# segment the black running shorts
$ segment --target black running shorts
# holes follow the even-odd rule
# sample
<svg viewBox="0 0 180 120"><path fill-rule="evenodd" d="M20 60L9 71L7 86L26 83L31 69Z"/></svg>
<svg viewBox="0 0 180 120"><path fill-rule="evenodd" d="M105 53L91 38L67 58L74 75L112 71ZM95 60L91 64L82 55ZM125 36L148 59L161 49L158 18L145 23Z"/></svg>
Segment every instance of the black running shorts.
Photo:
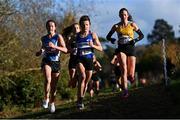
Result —
<svg viewBox="0 0 180 120"><path fill-rule="evenodd" d="M130 44L126 45L128 44L119 44L116 52L119 52L117 53L122 52L124 53L128 56L136 56L135 51L135 46Z"/></svg>
<svg viewBox="0 0 180 120"><path fill-rule="evenodd" d="M78 61L77 60L77 56L75 55L70 55L70 57L68 67L70 69L76 69L76 66Z"/></svg>
<svg viewBox="0 0 180 120"><path fill-rule="evenodd" d="M45 58L42 59L41 68L45 67L43 66L45 65L49 65L51 67L52 71L52 73L59 73L61 68L60 65L60 61L50 61Z"/></svg>
<svg viewBox="0 0 180 120"><path fill-rule="evenodd" d="M78 63L82 63L86 70L93 70L93 58L92 58L80 57L82 58L78 58Z"/></svg>

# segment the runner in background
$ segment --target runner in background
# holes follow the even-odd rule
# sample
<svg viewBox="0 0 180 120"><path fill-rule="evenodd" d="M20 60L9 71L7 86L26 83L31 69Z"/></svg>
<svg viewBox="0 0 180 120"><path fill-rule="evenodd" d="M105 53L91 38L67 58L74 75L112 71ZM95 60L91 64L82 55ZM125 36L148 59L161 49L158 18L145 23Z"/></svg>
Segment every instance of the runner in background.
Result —
<svg viewBox="0 0 180 120"><path fill-rule="evenodd" d="M96 96L97 95L99 94L100 84L100 77L98 75L99 72L102 71L102 67L98 60L97 61L95 54L93 57L93 71L91 79L89 83L89 88L90 96L93 97L95 92Z"/></svg>
<svg viewBox="0 0 180 120"><path fill-rule="evenodd" d="M76 37L77 33L81 32L80 31L80 27L78 23L75 23L70 26L66 27L63 31L63 37L64 37L66 41L66 45L68 49L68 53L70 53L70 57L68 66L70 79L68 83L68 87L70 87L75 88L76 86L78 77L76 73L77 59L77 52Z"/></svg>
<svg viewBox="0 0 180 120"><path fill-rule="evenodd" d="M117 56L116 51L113 56L113 59L111 61L112 69L114 70L115 78L116 80L115 79L116 83L115 81L115 85L114 88L115 86L114 90L117 89L119 89L121 92L122 88L121 75L120 64L117 58Z"/></svg>

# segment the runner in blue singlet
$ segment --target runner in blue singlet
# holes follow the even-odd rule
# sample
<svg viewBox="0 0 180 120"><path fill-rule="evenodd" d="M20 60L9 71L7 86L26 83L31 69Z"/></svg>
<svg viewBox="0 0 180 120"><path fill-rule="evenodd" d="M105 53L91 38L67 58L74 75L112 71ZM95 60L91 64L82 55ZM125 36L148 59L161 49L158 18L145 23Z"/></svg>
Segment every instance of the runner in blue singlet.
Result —
<svg viewBox="0 0 180 120"><path fill-rule="evenodd" d="M78 84L78 96L77 105L79 109L83 109L84 108L83 99L85 95L87 88L88 83L91 78L92 74L93 64L93 49L95 49L101 51L102 51L102 47L100 42L96 33L92 32L90 32L90 20L88 16L85 15L81 17L79 22L81 31L77 34L76 43L77 43L77 47L78 65L77 64L80 73L80 77L81 79L79 81L80 84Z"/></svg>
<svg viewBox="0 0 180 120"><path fill-rule="evenodd" d="M43 106L44 108L48 108L49 107L51 113L54 113L55 111L55 100L57 83L59 78L60 62L60 51L67 53L67 49L65 45L64 40L62 36L56 33L56 25L55 21L51 20L48 20L46 24L46 27L48 34L44 36L41 38L42 46L40 50L36 53L36 56L40 56L43 52L43 57L41 66L45 77L45 82L44 86L45 94L43 102Z"/></svg>

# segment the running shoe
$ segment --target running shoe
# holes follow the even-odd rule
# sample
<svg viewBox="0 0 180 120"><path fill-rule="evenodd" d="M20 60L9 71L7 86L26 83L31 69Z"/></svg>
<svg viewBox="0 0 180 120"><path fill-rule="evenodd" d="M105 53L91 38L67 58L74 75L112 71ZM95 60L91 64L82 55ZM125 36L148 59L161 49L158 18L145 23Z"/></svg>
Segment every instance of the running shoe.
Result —
<svg viewBox="0 0 180 120"><path fill-rule="evenodd" d="M84 109L83 98L82 96L77 102L77 106L79 110L80 110Z"/></svg>
<svg viewBox="0 0 180 120"><path fill-rule="evenodd" d="M130 82L132 85L135 81L135 79L133 77L129 76L127 78Z"/></svg>
<svg viewBox="0 0 180 120"><path fill-rule="evenodd" d="M43 106L42 104L43 108L47 109L45 108L48 108L49 99L45 99L47 100L43 100Z"/></svg>
<svg viewBox="0 0 180 120"><path fill-rule="evenodd" d="M55 112L55 104L53 103L51 103L49 107L50 112L53 113Z"/></svg>
<svg viewBox="0 0 180 120"><path fill-rule="evenodd" d="M127 98L129 95L128 90L125 89L122 94L122 96L123 98Z"/></svg>
<svg viewBox="0 0 180 120"><path fill-rule="evenodd" d="M83 110L84 108L84 104L82 103L78 103L77 106L79 110Z"/></svg>

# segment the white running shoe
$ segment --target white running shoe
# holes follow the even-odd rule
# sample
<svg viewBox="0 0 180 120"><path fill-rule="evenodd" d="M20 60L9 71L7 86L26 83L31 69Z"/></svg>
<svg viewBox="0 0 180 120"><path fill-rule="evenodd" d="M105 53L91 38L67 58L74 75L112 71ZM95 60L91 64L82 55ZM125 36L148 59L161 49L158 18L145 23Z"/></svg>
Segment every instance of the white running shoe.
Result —
<svg viewBox="0 0 180 120"><path fill-rule="evenodd" d="M79 110L83 110L84 108L84 104L82 103L83 104L78 103L77 106Z"/></svg>
<svg viewBox="0 0 180 120"><path fill-rule="evenodd" d="M43 108L47 109L45 108L48 108L49 99L45 99L47 100L43 100L43 106L42 104Z"/></svg>
<svg viewBox="0 0 180 120"><path fill-rule="evenodd" d="M119 87L118 83L117 85L116 83L116 89L120 88Z"/></svg>
<svg viewBox="0 0 180 120"><path fill-rule="evenodd" d="M52 103L50 104L50 108L49 108L51 113L54 113L55 111L55 105L56 104Z"/></svg>

